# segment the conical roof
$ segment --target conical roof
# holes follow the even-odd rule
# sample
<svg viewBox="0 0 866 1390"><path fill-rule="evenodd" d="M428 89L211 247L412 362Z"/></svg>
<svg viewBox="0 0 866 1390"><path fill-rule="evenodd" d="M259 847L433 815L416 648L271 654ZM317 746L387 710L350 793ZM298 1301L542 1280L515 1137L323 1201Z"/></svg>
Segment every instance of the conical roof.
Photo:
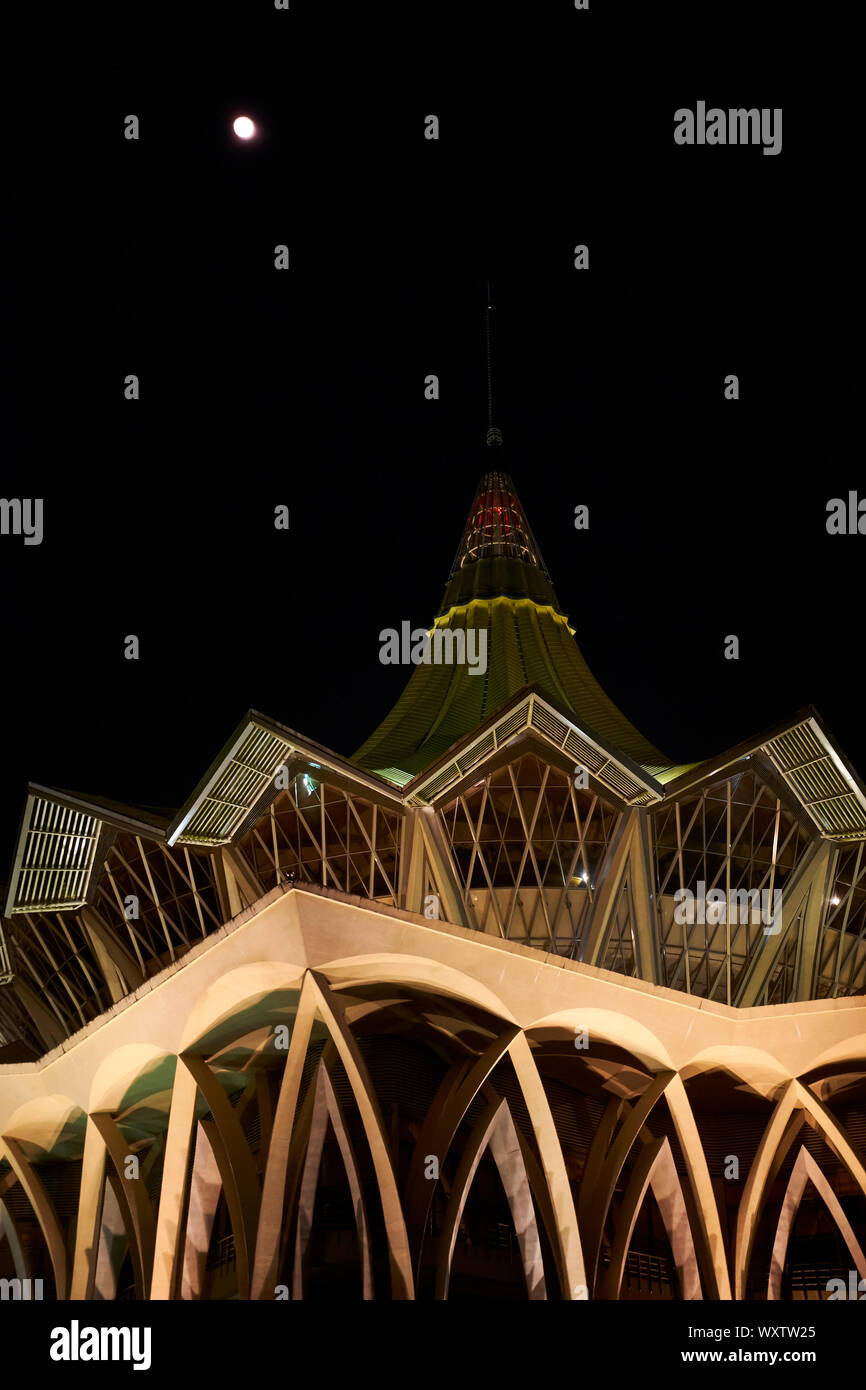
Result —
<svg viewBox="0 0 866 1390"><path fill-rule="evenodd" d="M391 712L354 755L353 761L400 784L417 775L528 685L550 700L587 732L595 734L654 774L670 762L626 719L593 676L576 643L510 476L501 470L486 471L478 485L434 627L487 633L487 671L473 673L468 662L427 662L415 665L406 687Z"/></svg>

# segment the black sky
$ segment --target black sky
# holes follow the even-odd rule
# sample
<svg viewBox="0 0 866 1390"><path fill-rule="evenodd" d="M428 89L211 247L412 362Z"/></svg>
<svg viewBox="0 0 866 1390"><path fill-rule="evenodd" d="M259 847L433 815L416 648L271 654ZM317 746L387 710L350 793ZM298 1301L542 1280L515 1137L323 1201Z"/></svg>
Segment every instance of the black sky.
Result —
<svg viewBox="0 0 866 1390"><path fill-rule="evenodd" d="M866 767L859 689L863 538L826 535L826 502L866 483L836 425L853 385L833 323L850 249L845 204L806 102L783 84L779 49L756 36L748 6L724 7L725 24L695 36L687 12L557 4L470 32L460 7L443 5L414 18L292 2L291 12L232 6L199 42L152 14L113 32L111 60L65 66L54 101L28 101L26 128L6 167L12 216L6 233L0 497L44 497L46 538L38 548L0 537L1 696L7 732L0 803L0 878L10 857L27 779L164 808L180 805L244 712L253 706L347 755L357 747L397 699L407 672L378 663L380 628L429 622L437 609L477 478L487 465L484 306L487 277L493 281L496 414L507 444L495 462L510 470L585 657L612 697L645 734L678 761L706 757L814 703L862 775ZM719 106L784 107L784 150L677 148L673 111L702 99ZM240 146L229 121L243 111L260 123L261 140ZM290 245L291 270L273 270L274 244ZM141 376L141 401L123 401L123 378ZM141 637L141 660L123 660L125 634ZM727 633L740 635L740 662L722 659ZM576 243L590 246L590 272L572 268ZM290 532L273 530L276 504L291 507ZM573 530L576 504L590 506L590 532ZM122 138L127 113L141 117L140 141ZM727 373L739 374L741 400L723 400ZM439 142L422 138L427 113L441 119ZM424 400L426 374L440 376L441 400ZM23 110L12 73L5 116Z"/></svg>

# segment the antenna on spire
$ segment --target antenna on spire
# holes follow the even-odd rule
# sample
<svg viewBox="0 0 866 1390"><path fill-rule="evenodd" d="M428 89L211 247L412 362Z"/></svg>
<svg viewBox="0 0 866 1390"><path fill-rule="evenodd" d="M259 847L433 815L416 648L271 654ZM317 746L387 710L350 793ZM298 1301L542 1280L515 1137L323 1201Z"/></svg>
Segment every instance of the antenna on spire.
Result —
<svg viewBox="0 0 866 1390"><path fill-rule="evenodd" d="M487 446L497 446L502 444L502 432L493 425L493 395L492 372L491 325L491 313L493 308L490 284L489 279L487 285L486 340L488 412L488 425L486 437Z"/></svg>

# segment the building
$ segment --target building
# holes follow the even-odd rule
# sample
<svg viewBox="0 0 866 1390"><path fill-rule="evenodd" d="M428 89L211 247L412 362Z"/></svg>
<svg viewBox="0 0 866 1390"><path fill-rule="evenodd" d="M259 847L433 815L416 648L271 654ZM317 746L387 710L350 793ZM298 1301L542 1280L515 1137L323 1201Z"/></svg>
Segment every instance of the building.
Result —
<svg viewBox="0 0 866 1390"><path fill-rule="evenodd" d="M42 1279L46 1297L113 1299L343 1298L652 1299L827 1297L834 1279L866 1278L866 799L861 783L813 709L701 764L673 766L615 706L586 665L509 475L492 466L479 484L433 629L443 640L415 665L399 702L351 759L251 711L176 815L168 815L31 785L4 903L0 962L0 1279ZM485 663L462 660L482 633Z"/></svg>

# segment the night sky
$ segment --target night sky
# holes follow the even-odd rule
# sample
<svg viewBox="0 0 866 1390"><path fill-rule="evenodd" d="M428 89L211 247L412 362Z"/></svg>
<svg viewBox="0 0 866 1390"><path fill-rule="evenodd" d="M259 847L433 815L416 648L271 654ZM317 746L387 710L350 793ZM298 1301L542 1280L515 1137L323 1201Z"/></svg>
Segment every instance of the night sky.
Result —
<svg viewBox="0 0 866 1390"><path fill-rule="evenodd" d="M490 465L509 470L589 666L625 714L676 762L708 757L814 703L862 776L866 741L859 708L863 537L826 535L826 501L866 483L835 423L854 383L832 323L849 248L816 126L780 87L782 65L749 28L748 6L715 7L717 32L692 36L685 14L598 4L582 15L566 2L492 18L477 34L453 4L409 15L293 2L288 14L249 4L208 19L201 42L136 15L89 77L76 67L21 108L13 72L4 105L28 116L6 168L0 497L44 497L44 543L0 536L0 688L6 727L0 818L0 879L6 874L28 779L145 806L179 807L248 707L350 755L391 708L410 673L379 664L379 629L433 620L479 475ZM676 147L672 113L701 99L718 106L784 107L783 149ZM496 420L506 439L502 451L487 450L484 317L487 278L493 283ZM261 138L244 145L230 131L238 113L257 121ZM126 374L141 376L141 400L123 400ZM590 271L572 268L576 244L589 244ZM140 636L141 660L123 659L125 635ZM574 531L576 504L590 506L590 531ZM274 506L290 507L290 531L273 529ZM740 636L741 660L723 660L728 633ZM276 244L289 244L290 270L273 269ZM126 114L140 116L140 140L123 139ZM739 375L740 401L724 400L724 377ZM441 400L424 400L424 378L439 375ZM440 140L424 140L424 117L436 113Z"/></svg>

